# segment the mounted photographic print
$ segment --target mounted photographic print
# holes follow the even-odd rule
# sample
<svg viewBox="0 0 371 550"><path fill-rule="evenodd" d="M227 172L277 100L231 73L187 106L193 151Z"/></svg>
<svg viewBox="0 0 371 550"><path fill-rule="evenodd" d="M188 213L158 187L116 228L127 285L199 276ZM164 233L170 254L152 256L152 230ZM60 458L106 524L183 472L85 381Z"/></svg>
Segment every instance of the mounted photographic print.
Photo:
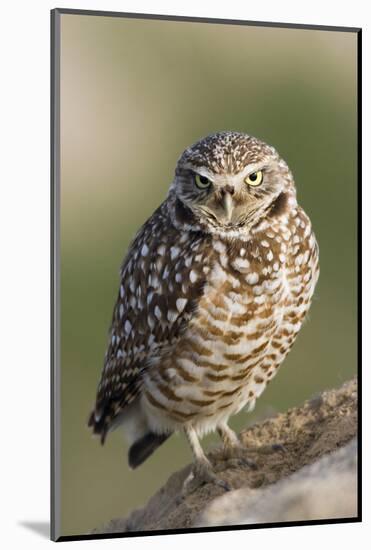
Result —
<svg viewBox="0 0 371 550"><path fill-rule="evenodd" d="M358 467L358 372L357 284L359 260L357 250L360 145L359 72L361 29L55 9L52 16L52 539L67 540L354 521L361 519Z"/></svg>

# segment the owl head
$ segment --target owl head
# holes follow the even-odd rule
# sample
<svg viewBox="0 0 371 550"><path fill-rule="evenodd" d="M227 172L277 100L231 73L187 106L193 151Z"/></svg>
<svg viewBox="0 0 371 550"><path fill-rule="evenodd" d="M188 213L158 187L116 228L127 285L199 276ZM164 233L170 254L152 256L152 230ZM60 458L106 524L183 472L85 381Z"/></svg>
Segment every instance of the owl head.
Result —
<svg viewBox="0 0 371 550"><path fill-rule="evenodd" d="M224 131L207 136L185 150L179 159L176 168L175 177L170 189L170 197L175 198L177 207L192 216L196 223L206 230L227 232L252 227L276 205L277 201L283 203L283 198L296 197L293 179L287 165L279 156L275 149L262 141L243 133Z"/></svg>

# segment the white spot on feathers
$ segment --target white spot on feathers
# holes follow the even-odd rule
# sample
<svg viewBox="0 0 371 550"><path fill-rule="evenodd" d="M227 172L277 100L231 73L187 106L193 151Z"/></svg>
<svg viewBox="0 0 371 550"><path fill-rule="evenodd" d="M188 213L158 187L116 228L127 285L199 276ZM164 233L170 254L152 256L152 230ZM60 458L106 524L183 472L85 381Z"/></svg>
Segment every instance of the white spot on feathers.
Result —
<svg viewBox="0 0 371 550"><path fill-rule="evenodd" d="M176 301L176 306L179 313L181 313L184 309L187 302L187 300L182 298L178 298Z"/></svg>
<svg viewBox="0 0 371 550"><path fill-rule="evenodd" d="M148 326L149 326L151 330L153 330L155 326L155 323L151 316L148 316L147 318Z"/></svg>
<svg viewBox="0 0 371 550"><path fill-rule="evenodd" d="M298 255L295 260L295 264L298 265L298 266L302 264L303 260L303 254L298 254Z"/></svg>
<svg viewBox="0 0 371 550"><path fill-rule="evenodd" d="M125 333L128 335L130 334L132 326L129 320L126 320L124 326Z"/></svg>
<svg viewBox="0 0 371 550"><path fill-rule="evenodd" d="M180 249L178 247L174 246L173 248L172 246L170 250L171 260L173 260L178 257L179 253L180 253Z"/></svg>
<svg viewBox="0 0 371 550"><path fill-rule="evenodd" d="M145 244L143 244L141 251L141 255L145 257L148 255L149 251L149 249L147 245Z"/></svg>
<svg viewBox="0 0 371 550"><path fill-rule="evenodd" d="M195 283L197 281L198 277L197 273L193 270L191 270L189 275L191 283Z"/></svg>
<svg viewBox="0 0 371 550"><path fill-rule="evenodd" d="M170 309L167 313L167 318L170 323L172 323L176 320L178 316L178 312L172 311Z"/></svg>
<svg viewBox="0 0 371 550"><path fill-rule="evenodd" d="M241 258L237 257L233 263L233 265L237 270L242 271L246 271L250 266L250 262L246 259Z"/></svg>
<svg viewBox="0 0 371 550"><path fill-rule="evenodd" d="M259 279L259 277L258 273L254 272L251 272L253 273L249 273L246 277L246 280L248 284L253 285L257 283Z"/></svg>

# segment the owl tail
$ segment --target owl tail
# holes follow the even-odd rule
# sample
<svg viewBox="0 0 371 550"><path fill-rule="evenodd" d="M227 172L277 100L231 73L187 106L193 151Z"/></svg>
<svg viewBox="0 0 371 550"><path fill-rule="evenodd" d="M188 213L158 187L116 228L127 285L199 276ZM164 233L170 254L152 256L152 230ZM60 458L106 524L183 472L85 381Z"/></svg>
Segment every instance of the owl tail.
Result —
<svg viewBox="0 0 371 550"><path fill-rule="evenodd" d="M133 469L137 468L141 464L163 443L167 440L171 433L165 434L156 434L152 432L148 432L142 437L133 443L129 449L128 454L128 458L129 466Z"/></svg>

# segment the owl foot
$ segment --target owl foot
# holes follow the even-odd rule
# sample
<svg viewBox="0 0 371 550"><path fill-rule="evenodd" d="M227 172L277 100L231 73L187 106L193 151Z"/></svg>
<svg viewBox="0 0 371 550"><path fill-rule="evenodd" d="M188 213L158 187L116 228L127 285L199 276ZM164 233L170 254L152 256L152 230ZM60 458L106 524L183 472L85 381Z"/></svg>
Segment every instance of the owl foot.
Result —
<svg viewBox="0 0 371 550"><path fill-rule="evenodd" d="M210 463L207 459L205 460L198 460L195 462L191 472L185 480L183 484L182 492L181 494L183 497L193 492L200 487L205 484L213 484L225 490L226 491L230 491L231 489L230 485L225 481L217 477L213 471Z"/></svg>
<svg viewBox="0 0 371 550"><path fill-rule="evenodd" d="M279 443L272 443L274 444L264 445L260 447L254 448L254 452L256 452L260 454L269 454L277 452L287 453L287 450L284 445L283 445Z"/></svg>
<svg viewBox="0 0 371 550"><path fill-rule="evenodd" d="M247 467L253 470L257 470L258 468L257 463L252 460L245 457L241 457L237 458L230 458L226 460L228 467L233 468Z"/></svg>
<svg viewBox="0 0 371 550"><path fill-rule="evenodd" d="M253 469L257 469L256 463L247 456L248 450L243 445L237 434L224 422L217 427L218 432L221 437L223 442L222 459L228 463L231 468L237 468L243 466Z"/></svg>
<svg viewBox="0 0 371 550"><path fill-rule="evenodd" d="M253 470L257 470L258 467L255 461L248 457L248 450L240 443L239 445L229 446L223 448L223 458L231 468L237 468L242 466L247 467Z"/></svg>

